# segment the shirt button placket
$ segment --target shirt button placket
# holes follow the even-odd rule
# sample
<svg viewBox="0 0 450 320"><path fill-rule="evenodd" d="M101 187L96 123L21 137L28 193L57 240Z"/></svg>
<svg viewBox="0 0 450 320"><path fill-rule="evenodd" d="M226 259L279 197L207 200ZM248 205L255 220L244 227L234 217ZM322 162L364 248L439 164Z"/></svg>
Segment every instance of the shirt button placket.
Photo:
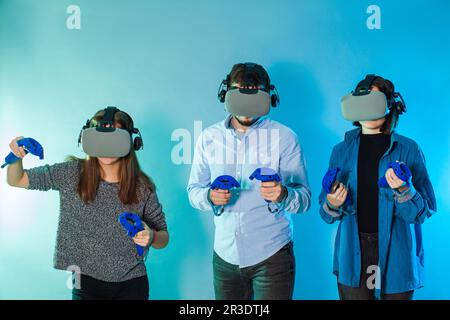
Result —
<svg viewBox="0 0 450 320"><path fill-rule="evenodd" d="M245 150L247 138L245 135L242 140L238 142L238 162L236 165L236 178L242 185L242 178L243 168L245 157ZM241 208L237 206L236 214L235 219L236 217L236 224L235 235L236 241L238 248L239 260L242 264L242 261L241 257L245 257L245 252L242 252L245 250L245 246L241 244L240 238L241 232Z"/></svg>

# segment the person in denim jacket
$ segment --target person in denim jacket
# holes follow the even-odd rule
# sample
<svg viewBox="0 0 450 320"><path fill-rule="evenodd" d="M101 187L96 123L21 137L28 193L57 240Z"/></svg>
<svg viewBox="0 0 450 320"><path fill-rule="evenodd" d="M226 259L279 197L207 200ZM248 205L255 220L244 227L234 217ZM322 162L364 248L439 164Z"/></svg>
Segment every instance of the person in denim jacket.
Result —
<svg viewBox="0 0 450 320"><path fill-rule="evenodd" d="M416 142L394 131L398 123L399 115L407 110L402 98L401 104L397 100L399 95L395 90L392 81L371 74L370 83L365 94L373 92L382 92L386 96L387 108L384 116L374 120L354 121L357 128L346 133L344 140L335 146L332 151L329 164L329 169L338 168L336 180L328 194L323 188L319 198L321 218L327 223L339 222L335 241L333 271L337 278L339 296L342 300L365 299L412 299L414 291L423 286L424 270L424 253L421 224L436 211L436 200L426 167L424 154ZM410 169L411 177L408 181L402 181L388 164L403 163ZM387 187L379 187L378 180L385 177ZM356 90L362 85L362 80Z"/></svg>

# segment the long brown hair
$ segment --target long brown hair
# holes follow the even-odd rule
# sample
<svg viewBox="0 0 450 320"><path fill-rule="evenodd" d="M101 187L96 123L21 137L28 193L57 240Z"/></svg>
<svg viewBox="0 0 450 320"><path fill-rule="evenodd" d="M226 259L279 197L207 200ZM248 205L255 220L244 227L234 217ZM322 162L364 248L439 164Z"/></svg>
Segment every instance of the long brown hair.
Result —
<svg viewBox="0 0 450 320"><path fill-rule="evenodd" d="M153 193L156 188L154 183L140 168L135 151L132 146L130 153L126 156L119 159L119 197L122 203L127 204L132 204L137 203L142 195L142 187L147 187ZM82 200L86 203L92 202L95 199L102 174L98 158L87 156L87 159L79 159L75 157L69 157L68 160L79 160L82 164L78 186L78 192ZM114 119L115 125L127 130L131 131L132 126L131 119L124 113L120 111L115 113ZM105 112L102 110L96 113L90 122L91 126L102 120Z"/></svg>

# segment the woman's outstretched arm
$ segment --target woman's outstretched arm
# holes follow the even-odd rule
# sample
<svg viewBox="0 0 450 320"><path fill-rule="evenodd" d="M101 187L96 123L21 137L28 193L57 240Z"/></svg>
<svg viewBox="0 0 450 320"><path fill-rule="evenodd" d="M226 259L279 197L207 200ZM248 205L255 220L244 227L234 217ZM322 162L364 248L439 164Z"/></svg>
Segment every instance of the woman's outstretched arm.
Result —
<svg viewBox="0 0 450 320"><path fill-rule="evenodd" d="M28 174L23 170L22 158L26 155L24 148L17 145L17 141L24 137L17 137L11 141L10 146L9 144L11 150L16 156L20 158L20 159L7 167L7 182L10 186L22 188L28 188L29 184Z"/></svg>

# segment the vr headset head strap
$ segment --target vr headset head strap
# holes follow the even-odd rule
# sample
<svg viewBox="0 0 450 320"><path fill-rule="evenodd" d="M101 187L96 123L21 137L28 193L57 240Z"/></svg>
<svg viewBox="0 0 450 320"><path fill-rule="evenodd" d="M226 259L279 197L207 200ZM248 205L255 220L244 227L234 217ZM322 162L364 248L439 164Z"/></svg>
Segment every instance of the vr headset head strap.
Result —
<svg viewBox="0 0 450 320"><path fill-rule="evenodd" d="M104 132L110 132L115 130L114 125L114 118L115 114L119 111L116 107L110 107L110 106L106 108L105 107L104 112L105 112L102 118L103 119L98 122L98 126L96 128L97 131ZM108 127L106 126L109 125Z"/></svg>
<svg viewBox="0 0 450 320"><path fill-rule="evenodd" d="M244 69L243 82L242 84L244 88L240 88L239 91L246 94L253 94L257 93L259 89L248 89L248 87L254 86L254 82L253 77L250 71L254 70L257 72L259 79L264 80L263 88L260 90L267 92L269 95L273 90L274 94L271 95L271 104L274 108L279 104L280 100L279 95L275 86L271 82L270 78L266 70L262 66L255 63L245 62L247 63L243 63L235 64L232 69L233 70L240 65L244 65ZM232 88L231 83L231 71L221 83L220 83L217 95L220 102L223 103L225 102L225 97L228 91Z"/></svg>
<svg viewBox="0 0 450 320"><path fill-rule="evenodd" d="M368 74L362 82L358 84L353 93L354 96L366 95L370 93L372 85L374 81L378 76L374 74Z"/></svg>
<svg viewBox="0 0 450 320"><path fill-rule="evenodd" d="M129 128L123 128L131 134L129 135L137 134L138 136L133 142L135 150L143 149L143 141L142 136L138 128L134 128L134 122L129 114L113 106L109 106L104 109L104 114L101 121L99 121L99 126L95 129L102 132L111 132L115 130L114 125L114 118L115 114L119 111L123 113L128 117L129 123ZM80 132L78 139L78 147L81 143L82 131L89 128L92 126L92 119L88 119L83 127ZM105 126L109 124L109 128Z"/></svg>
<svg viewBox="0 0 450 320"><path fill-rule="evenodd" d="M134 128L134 122L132 118L129 114L124 111L117 109L119 108L113 107L108 107L107 109L111 108L115 108L114 114L119 111L126 115L129 121L129 128L123 128L126 130L130 133L130 136L134 135L132 134L136 134L139 136L134 138L133 143L134 150L138 150L143 149L143 139L141 133L138 128Z"/></svg>
<svg viewBox="0 0 450 320"><path fill-rule="evenodd" d="M112 127L114 124L114 117L117 112L120 112L124 114L128 118L129 124L129 128L122 128L130 132L130 134L138 134L139 130L138 129L134 127L134 122L130 115L124 111L121 110L116 107L112 106L108 106L108 107L104 109L105 113L102 120L102 121L99 122L103 125L106 124L110 124Z"/></svg>

